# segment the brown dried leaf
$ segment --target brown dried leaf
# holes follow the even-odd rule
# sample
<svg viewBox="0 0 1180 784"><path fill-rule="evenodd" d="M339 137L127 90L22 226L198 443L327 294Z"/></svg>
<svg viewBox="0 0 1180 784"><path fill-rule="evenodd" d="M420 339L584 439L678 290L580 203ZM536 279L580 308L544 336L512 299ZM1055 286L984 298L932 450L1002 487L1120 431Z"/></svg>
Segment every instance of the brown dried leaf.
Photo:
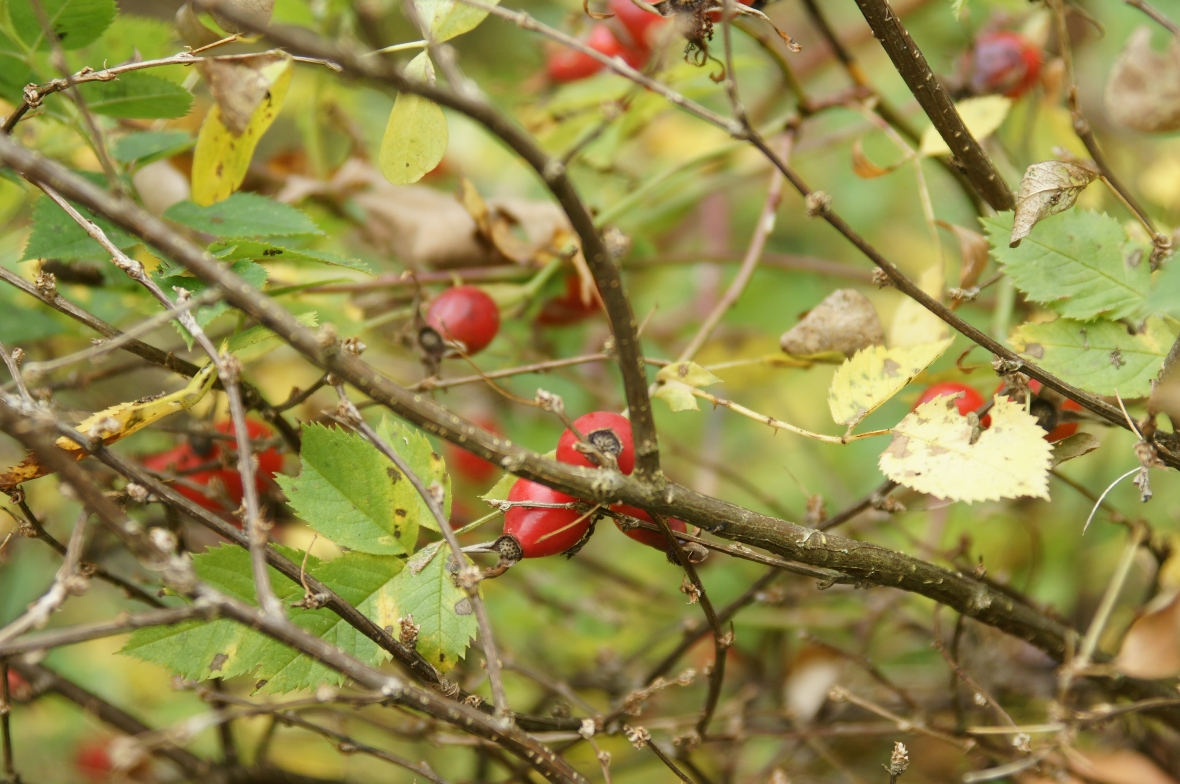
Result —
<svg viewBox="0 0 1180 784"><path fill-rule="evenodd" d="M589 9L589 0L583 0L583 8L586 15L595 20L604 20L613 18L616 14L596 12Z"/></svg>
<svg viewBox="0 0 1180 784"><path fill-rule="evenodd" d="M987 264L990 250L989 243L986 237L972 230L939 220L938 224L954 233L959 243L961 262L959 287L965 289L975 286Z"/></svg>
<svg viewBox="0 0 1180 784"><path fill-rule="evenodd" d="M241 138L256 111L270 91L273 82L261 72L265 67L287 60L289 56L281 52L268 52L255 55L200 59L197 65L221 111L221 120L230 133Z"/></svg>
<svg viewBox="0 0 1180 784"><path fill-rule="evenodd" d="M222 6L236 17L254 27L264 27L269 23L274 7L274 0L223 0ZM211 11L212 17L226 32L244 34L252 31L246 27L240 26L224 15L215 11Z"/></svg>
<svg viewBox="0 0 1180 784"><path fill-rule="evenodd" d="M1174 590L1158 596L1144 608L1144 614L1134 621L1124 637L1120 650L1113 663L1119 671L1132 677L1151 679L1174 677L1180 673L1180 591Z"/></svg>
<svg viewBox="0 0 1180 784"><path fill-rule="evenodd" d="M836 685L843 670L842 661L836 654L820 646L810 645L802 649L792 664L784 685L783 702L791 716L801 724L810 724L827 700L829 691Z"/></svg>
<svg viewBox="0 0 1180 784"><path fill-rule="evenodd" d="M1028 235L1035 224L1046 217L1062 212L1073 206L1081 192L1099 176L1091 169L1072 163L1057 161L1046 161L1029 166L1021 182L1016 198L1016 207L1013 227L1010 237L1010 247L1017 247L1022 239Z"/></svg>
<svg viewBox="0 0 1180 784"><path fill-rule="evenodd" d="M1150 45L1152 33L1150 28L1144 26L1137 29L1130 37L1123 51L1115 63L1106 86L1105 101L1111 117L1118 123L1142 132L1166 132L1180 129L1180 43L1173 37L1165 53L1156 53Z"/></svg>
<svg viewBox="0 0 1180 784"><path fill-rule="evenodd" d="M184 43L191 48L195 49L210 45L222 37L201 22L189 3L185 3L177 12L175 18L175 25L179 36Z"/></svg>
<svg viewBox="0 0 1180 784"><path fill-rule="evenodd" d="M1130 749L1116 749L1109 751L1076 751L1071 754L1071 768L1087 780L1104 784L1177 784L1177 780L1168 775L1146 756Z"/></svg>
<svg viewBox="0 0 1180 784"><path fill-rule="evenodd" d="M892 173L902 164L900 162L889 167L882 167L870 160L864 152L861 139L856 139L852 145L851 154L853 171L859 177L866 179L874 179Z"/></svg>
<svg viewBox="0 0 1180 784"><path fill-rule="evenodd" d="M862 293L851 289L844 289L833 292L781 337L780 346L785 353L798 357L808 357L835 351L851 358L858 350L872 345L881 345L884 341L883 327L874 306Z"/></svg>
<svg viewBox="0 0 1180 784"><path fill-rule="evenodd" d="M1100 442L1096 437L1088 433L1077 433L1054 443L1051 458L1051 467L1056 467L1062 463L1085 455L1099 448Z"/></svg>

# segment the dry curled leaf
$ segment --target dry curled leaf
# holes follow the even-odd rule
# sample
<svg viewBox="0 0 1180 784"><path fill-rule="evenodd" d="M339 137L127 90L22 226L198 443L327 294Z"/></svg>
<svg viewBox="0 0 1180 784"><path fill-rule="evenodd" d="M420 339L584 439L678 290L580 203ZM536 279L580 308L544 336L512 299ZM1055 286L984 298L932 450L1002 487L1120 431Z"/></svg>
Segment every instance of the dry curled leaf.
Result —
<svg viewBox="0 0 1180 784"><path fill-rule="evenodd" d="M884 343L883 329L877 312L871 301L858 291L851 289L841 289L832 293L810 311L793 327L781 336L780 345L784 352L795 357L807 358L834 352L850 357L860 349Z"/></svg>
<svg viewBox="0 0 1180 784"><path fill-rule="evenodd" d="M1105 93L1105 102L1112 119L1125 126L1144 132L1168 132L1180 129L1180 42L1172 38L1165 53L1158 53L1151 48L1152 30L1144 25L1133 32L1111 71Z"/></svg>
<svg viewBox="0 0 1180 784"><path fill-rule="evenodd" d="M1052 455L1052 467L1056 467L1064 462L1078 458L1097 450L1101 444L1098 438L1088 433L1076 433L1053 444Z"/></svg>
<svg viewBox="0 0 1180 784"><path fill-rule="evenodd" d="M218 41L221 37L202 22L189 3L185 3L177 12L175 18L175 24L177 32L184 44L193 49L204 47Z"/></svg>
<svg viewBox="0 0 1180 784"><path fill-rule="evenodd" d="M1158 596L1144 608L1144 614L1134 621L1124 637L1114 664L1119 671L1132 677L1149 679L1168 678L1180 674L1180 590L1174 589Z"/></svg>
<svg viewBox="0 0 1180 784"><path fill-rule="evenodd" d="M829 406L835 423L852 427L903 388L916 376L932 363L950 346L952 339L947 339L914 347L886 349L882 346L872 346L859 352L836 370L829 391Z"/></svg>
<svg viewBox="0 0 1180 784"><path fill-rule="evenodd" d="M1077 164L1059 161L1046 161L1029 166L1020 184L1016 199L1016 207L1009 247L1017 247L1022 239L1028 236L1035 224L1046 217L1062 212L1073 206L1081 192L1098 177L1097 172Z"/></svg>
<svg viewBox="0 0 1180 784"><path fill-rule="evenodd" d="M197 66L220 110L221 119L227 129L235 136L240 137L245 131L258 107L268 96L274 84L275 77L269 72L268 67L289 62L289 56L279 51L243 57L215 58L203 58L198 61Z"/></svg>
<svg viewBox="0 0 1180 784"><path fill-rule="evenodd" d="M228 32L233 33L243 34L252 32L251 28L264 28L270 21L274 8L275 0L223 0L219 5L248 26L240 25L222 13L215 11L210 12L216 23Z"/></svg>
<svg viewBox="0 0 1180 784"><path fill-rule="evenodd" d="M874 179L892 173L900 166L901 162L885 167L879 165L874 162L864 153L861 139L856 139L853 143L851 149L852 167L855 174L864 179Z"/></svg>
<svg viewBox="0 0 1180 784"><path fill-rule="evenodd" d="M975 231L940 220L936 223L954 234L959 244L961 262L959 288L966 289L975 286L988 262L990 248L987 238Z"/></svg>
<svg viewBox="0 0 1180 784"><path fill-rule="evenodd" d="M1035 417L1025 411L1023 406L1003 397L997 398L990 412L991 426L982 432L972 418L959 413L955 398L940 397L918 407L895 427L893 440L879 458L879 467L888 478L920 492L951 500L971 502L1023 497L1048 498L1048 478L1051 450Z"/></svg>

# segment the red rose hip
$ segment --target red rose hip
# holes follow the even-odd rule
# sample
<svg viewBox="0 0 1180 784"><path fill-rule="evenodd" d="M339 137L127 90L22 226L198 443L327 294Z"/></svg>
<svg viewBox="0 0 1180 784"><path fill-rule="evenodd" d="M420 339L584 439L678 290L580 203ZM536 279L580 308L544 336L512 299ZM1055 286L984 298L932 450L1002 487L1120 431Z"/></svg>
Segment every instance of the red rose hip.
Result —
<svg viewBox="0 0 1180 784"><path fill-rule="evenodd" d="M499 309L488 294L475 286L456 286L440 294L431 304L425 316L426 323L448 341L462 343L467 355L474 355L483 350L497 335L500 323Z"/></svg>
<svg viewBox="0 0 1180 784"><path fill-rule="evenodd" d="M495 465L456 445L448 443L446 447L448 454L448 461L452 467L455 474L474 484L482 484L488 482L500 472ZM472 420L485 430L502 436L500 429L491 420L481 419Z"/></svg>
<svg viewBox="0 0 1180 784"><path fill-rule="evenodd" d="M643 528L631 528L625 531L619 520L615 519L615 524L630 538L636 541L664 552L669 552L669 542L661 531L654 531ZM655 522L646 511L624 504L611 506L612 511L627 515L651 523ZM668 522L671 531L682 533L687 531L687 524L683 521L669 517Z"/></svg>
<svg viewBox="0 0 1180 784"><path fill-rule="evenodd" d="M572 423L588 442L605 454L614 456L617 462L619 471L625 474L633 473L635 459L631 424L629 420L622 416L611 412L595 412L581 416ZM599 467L592 461L590 456L577 449L578 437L567 428L560 437L556 452L557 460L568 464L590 467Z"/></svg>
<svg viewBox="0 0 1180 784"><path fill-rule="evenodd" d="M1018 98L1034 86L1039 78L1042 61L1041 50L1025 36L1012 32L995 32L982 35L978 38L971 56L971 89L975 95L1000 94L1010 98Z"/></svg>
<svg viewBox="0 0 1180 784"><path fill-rule="evenodd" d="M591 516L573 509L513 506L505 513L504 534L516 541L520 549L519 558L531 558L551 556L567 551L581 541L592 523ZM511 487L507 501L555 504L570 503L578 499L526 479L520 479Z"/></svg>

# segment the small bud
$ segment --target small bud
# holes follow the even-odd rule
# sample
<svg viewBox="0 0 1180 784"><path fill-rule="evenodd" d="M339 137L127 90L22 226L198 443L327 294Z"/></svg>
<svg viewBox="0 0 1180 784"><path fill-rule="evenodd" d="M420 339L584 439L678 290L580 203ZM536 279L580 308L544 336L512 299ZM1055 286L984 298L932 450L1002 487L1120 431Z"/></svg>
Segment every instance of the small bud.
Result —
<svg viewBox="0 0 1180 784"><path fill-rule="evenodd" d="M342 347L343 353L353 356L359 356L367 349L367 345L358 338L351 337L344 340Z"/></svg>
<svg viewBox="0 0 1180 784"><path fill-rule="evenodd" d="M57 295L56 278L54 273L40 272L34 280L34 286L39 295L48 300L54 299Z"/></svg>
<svg viewBox="0 0 1180 784"><path fill-rule="evenodd" d="M415 648L421 626L414 623L412 614L403 617L398 619L399 631L399 639L402 644L410 648Z"/></svg>
<svg viewBox="0 0 1180 784"><path fill-rule="evenodd" d="M633 728L625 725L624 730L627 740L637 749L643 749L651 739L650 733L645 728L641 727Z"/></svg>
<svg viewBox="0 0 1180 784"><path fill-rule="evenodd" d="M689 605L698 603L701 593L699 589L686 575L683 579L679 590L688 597L688 601Z"/></svg>
<svg viewBox="0 0 1180 784"><path fill-rule="evenodd" d="M821 216L827 213L830 209L832 201L831 197L822 191L813 191L805 196L805 202L806 212L809 218L813 218Z"/></svg>
<svg viewBox="0 0 1180 784"><path fill-rule="evenodd" d="M127 484L124 489L127 494L130 498L138 503L146 503L151 497L150 493L141 485L133 482Z"/></svg>
<svg viewBox="0 0 1180 784"><path fill-rule="evenodd" d="M905 745L900 742L895 742L889 765L887 769L892 778L899 776L907 770L910 762L908 751Z"/></svg>

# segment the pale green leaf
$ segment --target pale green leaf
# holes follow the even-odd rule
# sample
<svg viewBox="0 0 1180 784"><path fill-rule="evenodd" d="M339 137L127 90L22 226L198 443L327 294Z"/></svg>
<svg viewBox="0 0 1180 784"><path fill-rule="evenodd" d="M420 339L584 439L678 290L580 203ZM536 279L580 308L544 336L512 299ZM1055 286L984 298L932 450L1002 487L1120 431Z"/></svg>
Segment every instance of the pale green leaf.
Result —
<svg viewBox="0 0 1180 784"><path fill-rule="evenodd" d="M384 416L377 428L378 435L406 461L407 465L428 489L435 485L443 489L443 515L449 519L451 504L451 482L443 457L435 452L423 434L399 421ZM436 532L440 532L437 522L421 494L416 494L418 502L418 524Z"/></svg>
<svg viewBox="0 0 1180 784"><path fill-rule="evenodd" d="M434 41L443 42L474 29L486 18L488 12L463 3L459 0L415 0L414 5L419 17L420 23ZM489 0L489 5L497 5L499 0Z"/></svg>
<svg viewBox="0 0 1180 784"><path fill-rule="evenodd" d="M47 197L39 197L34 204L32 212L33 227L21 260L45 259L74 260L94 259L108 261L111 255L63 210ZM92 220L103 230L110 241L122 250L130 249L140 241L118 229L105 218L97 218L81 205L73 204L83 216Z"/></svg>
<svg viewBox="0 0 1180 784"><path fill-rule="evenodd" d="M448 129L445 117L437 104L414 94L400 93L390 114L379 152L379 168L389 182L396 185L413 183L432 170L440 163L446 151L448 140ZM406 66L406 77L423 82L432 82L433 69L424 51Z"/></svg>
<svg viewBox="0 0 1180 784"><path fill-rule="evenodd" d="M172 206L164 213L165 217L201 232L219 237L243 238L319 234L323 233L303 212L291 206L257 194L249 193L238 193L211 206L201 206L191 201L184 201Z"/></svg>
<svg viewBox="0 0 1180 784"><path fill-rule="evenodd" d="M384 455L357 434L310 424L303 429L300 473L297 477L275 476L296 512L310 526L338 544L362 552L383 555L401 555L411 553L418 537L419 499L413 487Z"/></svg>
<svg viewBox="0 0 1180 784"><path fill-rule="evenodd" d="M693 387L688 384L674 380L659 382L653 396L666 402L673 413L688 410L699 410L699 406L693 393Z"/></svg>
<svg viewBox="0 0 1180 784"><path fill-rule="evenodd" d="M115 159L124 163L135 162L142 165L183 152L192 147L194 140L188 132L180 131L166 130L164 131L148 131L131 133L119 139L112 147L112 154Z"/></svg>
<svg viewBox="0 0 1180 784"><path fill-rule="evenodd" d="M413 623L420 626L416 649L442 673L451 669L462 656L477 630L477 622L470 599L456 584L452 573L453 557L444 543L438 542L426 547L413 557L401 573L381 589L376 599L376 621L381 627L397 626L399 619L412 617Z"/></svg>
<svg viewBox="0 0 1180 784"><path fill-rule="evenodd" d="M228 350L236 356L244 364L255 360L284 344L283 340L270 329L261 325L257 325L234 335L229 339ZM312 328L318 326L318 317L316 311L309 311L295 316L297 321L305 327Z"/></svg>
<svg viewBox="0 0 1180 784"><path fill-rule="evenodd" d="M193 95L181 86L160 77L140 72L130 72L112 81L97 81L82 83L78 88L86 101L88 109L98 114L119 118L136 119L154 119L177 118L185 116L192 107Z"/></svg>
<svg viewBox="0 0 1180 784"><path fill-rule="evenodd" d="M1088 320L1100 317L1115 319L1134 316L1142 311L1150 284L1150 270L1146 255L1128 248L1126 233L1118 220L1104 214L1081 210L1074 210L1042 220L1017 248L1008 247L1014 216L1009 212L981 219L991 242L992 252L1014 284L1032 300L1045 304L1066 318Z"/></svg>
<svg viewBox="0 0 1180 784"><path fill-rule="evenodd" d="M184 289L194 296L203 292L209 287L204 281L186 274L183 269L171 267L160 267L151 276L159 284L167 296L175 302L178 296L176 288ZM248 260L242 260L234 263L229 269L244 280L255 289L261 290L266 282L268 274L265 268ZM209 306L196 309L193 314L198 325L204 328L230 308L224 300ZM172 321L174 326L184 339L190 350L193 344L193 338L179 321Z"/></svg>
<svg viewBox="0 0 1180 784"><path fill-rule="evenodd" d="M1131 335L1124 324L1109 321L1085 322L1061 318L1049 323L1021 325L1013 334L1012 342L1017 351L1051 373L1087 391L1103 395L1113 395L1117 391L1124 398L1142 397L1150 393L1150 382L1157 374L1177 334L1161 318L1148 318L1143 334Z"/></svg>
<svg viewBox="0 0 1180 784"><path fill-rule="evenodd" d="M994 95L966 99L954 104L964 124L977 141L981 141L996 131L1004 121L1013 101L1007 97ZM950 155L951 151L935 126L930 126L924 131L921 141L920 154L926 156Z"/></svg>
<svg viewBox="0 0 1180 784"><path fill-rule="evenodd" d="M657 381L674 381L696 388L722 383L721 379L706 369L694 362L689 361L670 364L660 369L656 376Z"/></svg>
<svg viewBox="0 0 1180 784"><path fill-rule="evenodd" d="M258 261L281 261L319 263L351 269L371 274L371 270L367 264L361 260L343 257L333 253L313 249L292 247L286 244L246 240L234 240L224 243L217 243L209 247L211 253L221 259L252 259Z"/></svg>
<svg viewBox="0 0 1180 784"><path fill-rule="evenodd" d="M1180 320L1180 263L1174 255L1170 260L1165 263L1148 298L1147 309L1149 313L1169 316Z"/></svg>
<svg viewBox="0 0 1180 784"><path fill-rule="evenodd" d="M81 48L98 39L115 18L117 11L115 0L40 0L41 7L62 47L68 50ZM46 36L39 17L30 0L8 0L9 17L14 30L21 40L34 49L50 49L50 43Z"/></svg>

